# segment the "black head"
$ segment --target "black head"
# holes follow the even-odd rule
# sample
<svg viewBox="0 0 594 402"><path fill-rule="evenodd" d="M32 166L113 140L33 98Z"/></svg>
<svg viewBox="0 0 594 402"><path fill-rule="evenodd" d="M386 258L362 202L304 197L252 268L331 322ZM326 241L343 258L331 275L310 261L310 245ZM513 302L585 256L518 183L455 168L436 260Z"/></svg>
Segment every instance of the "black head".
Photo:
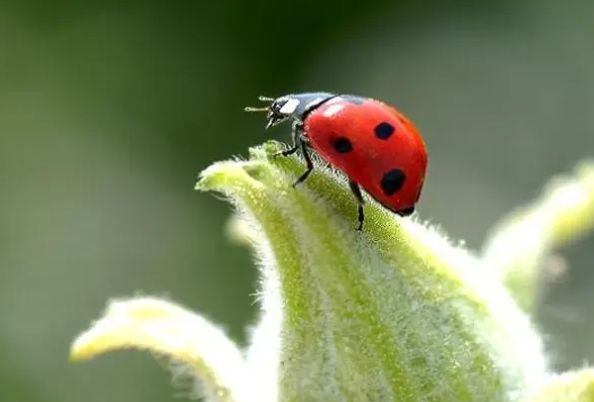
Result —
<svg viewBox="0 0 594 402"><path fill-rule="evenodd" d="M253 112L267 112L266 120L267 118L266 130L289 119L303 121L309 112L310 112L322 103L335 96L333 94L325 93L305 93L303 94L291 94L282 96L275 99L267 97L261 96L257 99L264 102L270 102L270 105L266 107L246 107L244 111Z"/></svg>

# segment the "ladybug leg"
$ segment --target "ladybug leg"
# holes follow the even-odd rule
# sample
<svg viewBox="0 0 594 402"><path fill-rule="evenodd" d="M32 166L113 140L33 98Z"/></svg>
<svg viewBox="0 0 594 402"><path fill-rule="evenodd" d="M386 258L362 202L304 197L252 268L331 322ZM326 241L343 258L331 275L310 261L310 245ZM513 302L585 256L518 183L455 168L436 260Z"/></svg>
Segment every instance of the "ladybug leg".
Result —
<svg viewBox="0 0 594 402"><path fill-rule="evenodd" d="M289 149L275 153L275 156L288 156L293 154L300 149L300 138L302 134L302 124L298 122L294 122L292 130L292 145Z"/></svg>
<svg viewBox="0 0 594 402"><path fill-rule="evenodd" d="M313 170L314 166L308 151L307 148L308 143L307 139L304 135L303 128L303 124L300 122L294 122L292 129L292 136L293 146L286 150L279 152L274 155L279 156L288 156L300 150L302 155L305 160L307 167L306 171L293 183L293 187L295 187L299 184L305 181L310 174Z"/></svg>
<svg viewBox="0 0 594 402"><path fill-rule="evenodd" d="M306 147L306 142L299 136L297 139L298 145L305 160L307 167L306 171L293 183L293 187L294 187L303 182L304 182L313 170L314 166L308 151Z"/></svg>
<svg viewBox="0 0 594 402"><path fill-rule="evenodd" d="M359 225L357 228L358 232L362 230L364 219L364 208L363 210L364 201L359 185L353 181L349 179L349 186L351 191L355 197L357 201L358 205L358 219Z"/></svg>

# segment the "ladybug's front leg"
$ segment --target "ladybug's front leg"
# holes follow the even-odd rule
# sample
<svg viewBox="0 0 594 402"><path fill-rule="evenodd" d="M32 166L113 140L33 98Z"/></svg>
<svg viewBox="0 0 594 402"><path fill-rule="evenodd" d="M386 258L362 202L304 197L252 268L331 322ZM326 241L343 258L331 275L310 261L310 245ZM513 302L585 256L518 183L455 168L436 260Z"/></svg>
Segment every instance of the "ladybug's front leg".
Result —
<svg viewBox="0 0 594 402"><path fill-rule="evenodd" d="M292 145L289 149L276 153L275 156L288 156L293 154L300 149L300 138L302 137L303 129L303 124L299 122L295 121L292 127Z"/></svg>

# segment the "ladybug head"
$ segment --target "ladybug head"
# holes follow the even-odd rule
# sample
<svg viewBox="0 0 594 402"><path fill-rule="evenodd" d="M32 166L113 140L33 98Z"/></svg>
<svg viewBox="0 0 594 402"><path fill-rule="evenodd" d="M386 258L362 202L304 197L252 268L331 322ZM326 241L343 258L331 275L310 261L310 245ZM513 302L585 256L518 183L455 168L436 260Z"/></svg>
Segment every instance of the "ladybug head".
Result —
<svg viewBox="0 0 594 402"><path fill-rule="evenodd" d="M267 112L267 120L266 129L273 127L289 119L303 121L307 115L323 102L335 96L328 93L317 92L319 93L308 93L284 95L275 99L267 97L261 96L257 99L264 102L270 102L270 105L266 107L246 107L245 110L249 112Z"/></svg>
<svg viewBox="0 0 594 402"><path fill-rule="evenodd" d="M270 105L265 107L246 107L244 111L251 112L267 112L267 118L266 130L281 123L290 118L298 118L299 116L296 112L300 103L299 100L289 95L274 99L267 97L261 96L257 99L264 102L270 102Z"/></svg>

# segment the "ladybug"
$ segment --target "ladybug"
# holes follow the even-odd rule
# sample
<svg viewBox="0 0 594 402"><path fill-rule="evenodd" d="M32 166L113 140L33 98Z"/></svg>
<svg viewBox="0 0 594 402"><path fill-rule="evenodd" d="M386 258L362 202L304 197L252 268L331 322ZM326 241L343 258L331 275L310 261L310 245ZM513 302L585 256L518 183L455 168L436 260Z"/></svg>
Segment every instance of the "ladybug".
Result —
<svg viewBox="0 0 594 402"><path fill-rule="evenodd" d="M410 216L414 211L422 190L428 162L424 141L415 127L404 115L394 108L378 100L351 95L340 95L322 92L285 95L277 98L259 97L259 101L270 102L268 107L245 107L248 112L262 111L267 113L266 129L292 119L292 132L293 146L277 154L287 156L300 151L307 165L306 171L294 182L293 187L306 180L314 168L310 154L311 150L315 151L321 158L344 173L348 177L350 189L358 203L358 230L362 230L364 219L362 188L383 206L401 216Z"/></svg>

